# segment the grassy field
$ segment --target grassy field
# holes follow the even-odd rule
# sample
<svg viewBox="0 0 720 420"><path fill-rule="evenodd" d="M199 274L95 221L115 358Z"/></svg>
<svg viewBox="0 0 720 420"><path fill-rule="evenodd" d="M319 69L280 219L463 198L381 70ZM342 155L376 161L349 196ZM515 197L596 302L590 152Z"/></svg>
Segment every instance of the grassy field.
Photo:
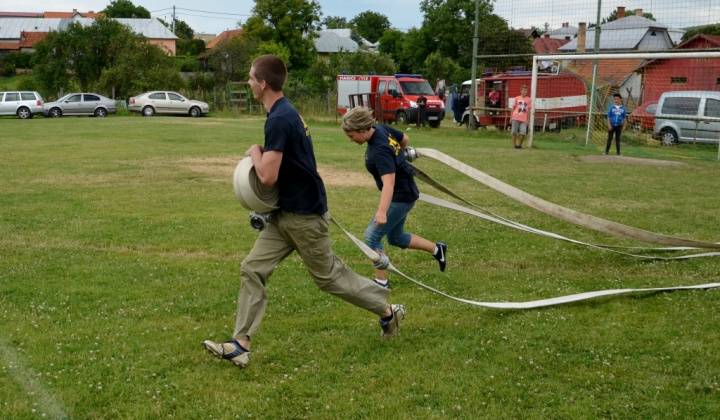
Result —
<svg viewBox="0 0 720 420"><path fill-rule="evenodd" d="M638 293L534 310L494 310L454 302L393 276L391 302L406 304L408 314L399 337L382 342L376 317L317 290L296 255L281 263L269 283L269 311L254 342L252 363L243 371L204 352L203 339L228 340L233 330L240 263L257 237L232 192L231 177L236 163L251 144L262 141L264 117L203 118L116 116L107 118L1 119L0 212L0 419L236 419L446 419L716 419L720 410L720 290ZM537 136L531 149L513 150L508 135L490 131L469 132L447 125L438 130L410 130L411 146L437 149L522 190L571 209L654 232L707 241L720 241L717 147L660 148L637 140L622 150L629 159L586 160L601 153L595 146L585 147L582 130ZM524 233L418 202L406 229L429 239L449 243L448 270L440 274L435 261L425 253L389 249L394 265L413 278L450 294L477 301L527 301L597 290L692 285L718 281L719 257L679 261L644 261ZM333 121L309 121L321 172L327 181L330 211L346 229L360 237L380 197L363 165L364 147L350 143ZM417 166L458 193L493 212L528 225L584 241L612 245L642 245L570 225L519 204L434 161L418 159ZM362 275L372 276L372 265L337 228L332 228L335 252ZM421 183L421 191L448 199Z"/></svg>

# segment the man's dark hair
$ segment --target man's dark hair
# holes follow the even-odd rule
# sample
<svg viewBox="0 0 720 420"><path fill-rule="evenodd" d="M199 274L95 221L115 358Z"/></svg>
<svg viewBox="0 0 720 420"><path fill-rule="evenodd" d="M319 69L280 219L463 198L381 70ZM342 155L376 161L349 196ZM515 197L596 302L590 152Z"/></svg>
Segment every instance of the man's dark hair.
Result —
<svg viewBox="0 0 720 420"><path fill-rule="evenodd" d="M621 95L618 93L616 93L612 96L622 99Z"/></svg>
<svg viewBox="0 0 720 420"><path fill-rule="evenodd" d="M287 68L282 59L274 55L265 55L258 57L251 63L255 70L255 78L259 81L265 81L272 90L278 92L282 91L288 73Z"/></svg>

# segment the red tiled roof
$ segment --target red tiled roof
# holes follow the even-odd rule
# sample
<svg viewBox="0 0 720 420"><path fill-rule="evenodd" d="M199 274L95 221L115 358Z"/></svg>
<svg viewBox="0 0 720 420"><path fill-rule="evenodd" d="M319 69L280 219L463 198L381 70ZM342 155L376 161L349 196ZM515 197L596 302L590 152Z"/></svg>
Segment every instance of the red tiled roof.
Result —
<svg viewBox="0 0 720 420"><path fill-rule="evenodd" d="M39 41L44 39L47 34L46 32L31 32L21 31L20 38L19 42L6 42L0 43L0 50L12 51L13 50L18 51L23 48L31 48Z"/></svg>
<svg viewBox="0 0 720 420"><path fill-rule="evenodd" d="M44 13L27 12L0 12L0 17L9 18L42 18Z"/></svg>
<svg viewBox="0 0 720 420"><path fill-rule="evenodd" d="M598 79L604 81L609 84L615 86L619 86L629 75L633 73L644 60L642 59L617 59L615 60L598 60L598 70L597 75ZM577 60L571 62L566 68L581 77L587 81L592 80L593 68L593 60Z"/></svg>
<svg viewBox="0 0 720 420"><path fill-rule="evenodd" d="M70 18L77 14L78 14L82 17L87 18L104 18L106 14L100 13L88 12L86 13L74 11L75 12L44 12L44 18Z"/></svg>
<svg viewBox="0 0 720 420"><path fill-rule="evenodd" d="M229 30L223 32L210 42L206 46L206 50L209 50L215 47L219 42L232 39L241 35L243 29L237 29L233 30Z"/></svg>
<svg viewBox="0 0 720 420"><path fill-rule="evenodd" d="M534 52L540 54L548 54L550 53L555 54L559 53L558 48L571 41L568 39L561 39L546 37L540 37L533 40L532 45Z"/></svg>

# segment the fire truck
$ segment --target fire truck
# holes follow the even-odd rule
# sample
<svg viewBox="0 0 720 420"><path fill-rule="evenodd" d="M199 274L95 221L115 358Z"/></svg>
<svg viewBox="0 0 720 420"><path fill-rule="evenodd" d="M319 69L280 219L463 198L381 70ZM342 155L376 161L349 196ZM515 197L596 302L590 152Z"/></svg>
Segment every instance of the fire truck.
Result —
<svg viewBox="0 0 720 420"><path fill-rule="evenodd" d="M548 131L557 131L587 121L587 108L588 102L585 83L582 79L571 73L537 73L537 85L533 107L535 112L534 127ZM528 96L532 96L531 87L532 72L521 70L494 74L477 79L477 95L474 113L478 127L494 126L503 130L511 125L510 120L515 96L519 96L521 86L526 85L529 91ZM470 119L469 98L472 93L472 85L470 80L463 83L457 100L459 105L464 111L462 115L462 123L467 125ZM496 107L491 107L488 97L493 88L500 93L500 101Z"/></svg>
<svg viewBox="0 0 720 420"><path fill-rule="evenodd" d="M427 98L426 111L426 119L430 127L437 128L445 116L445 106L443 100L437 96L428 82L421 75L409 74L397 74L390 76L368 75L337 75L338 93L337 111L342 115L355 106L365 106L372 109L377 119L381 121L394 122L399 125L404 125L418 122L418 113L417 98L421 92Z"/></svg>

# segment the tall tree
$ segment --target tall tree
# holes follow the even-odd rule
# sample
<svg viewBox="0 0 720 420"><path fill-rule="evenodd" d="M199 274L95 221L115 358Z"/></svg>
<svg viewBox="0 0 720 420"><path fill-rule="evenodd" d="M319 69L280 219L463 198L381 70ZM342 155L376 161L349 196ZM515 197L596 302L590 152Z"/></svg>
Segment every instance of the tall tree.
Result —
<svg viewBox="0 0 720 420"><path fill-rule="evenodd" d="M350 22L361 36L370 42L373 43L377 42L382 36L385 31L391 27L390 22L386 16L379 13L368 10L355 16Z"/></svg>
<svg viewBox="0 0 720 420"><path fill-rule="evenodd" d="M321 11L319 3L313 0L255 0L256 4L252 11L252 15L243 26L244 35L261 42L273 41L291 51L288 66L297 69L308 68L316 59L317 54L315 49L312 35L306 36L306 34L313 34L315 30L319 29L319 24Z"/></svg>
<svg viewBox="0 0 720 420"><path fill-rule="evenodd" d="M392 58L398 67L398 70L405 71L403 60L403 55L402 50L406 34L399 30L391 28L385 31L383 35L379 40L378 52L389 55Z"/></svg>
<svg viewBox="0 0 720 420"><path fill-rule="evenodd" d="M89 26L85 27L78 23L71 23L65 31L49 33L45 39L35 44L34 71L36 77L47 92L55 93L76 83L82 91L90 91L99 86L100 79L114 69L121 67L125 70L114 73L118 79L126 74L136 75L138 80L145 80L140 73L148 71L163 75L168 81L175 80L172 75L177 73L172 60L159 46L149 43L146 38L138 36L127 27L112 19L97 19ZM130 92L118 82L116 93L120 95ZM136 59L128 63L128 56ZM107 83L116 83L111 79Z"/></svg>
<svg viewBox="0 0 720 420"><path fill-rule="evenodd" d="M327 29L341 29L348 28L350 25L348 21L345 17L333 16L328 16L321 21L322 25Z"/></svg>
<svg viewBox="0 0 720 420"><path fill-rule="evenodd" d="M194 36L194 30L185 22L176 18L174 21L175 22L174 33L179 39L192 40ZM158 22L159 21L166 27L172 30L173 28L170 23L166 22L162 19L158 18Z"/></svg>
<svg viewBox="0 0 720 420"><path fill-rule="evenodd" d="M150 12L145 8L141 6L136 6L129 0L112 0L108 6L102 11L107 18L142 18L147 19L151 18Z"/></svg>

